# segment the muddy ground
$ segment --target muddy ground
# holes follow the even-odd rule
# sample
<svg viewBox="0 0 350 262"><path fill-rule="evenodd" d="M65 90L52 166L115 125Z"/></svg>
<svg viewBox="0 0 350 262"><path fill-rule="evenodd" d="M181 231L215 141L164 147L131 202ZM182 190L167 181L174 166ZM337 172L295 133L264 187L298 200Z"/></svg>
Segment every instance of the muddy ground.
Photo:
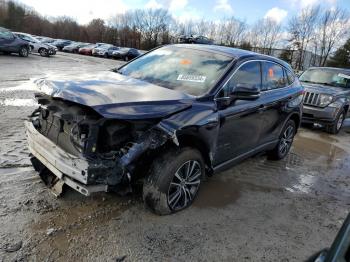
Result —
<svg viewBox="0 0 350 262"><path fill-rule="evenodd" d="M69 190L62 198L56 199L44 185L29 164L24 132L23 120L34 109L35 103L32 97L34 91L29 79L50 74L76 74L111 69L122 62L75 55L59 54L49 59L33 55L28 58L20 58L16 56L0 56L0 261L121 261L125 256L125 261L302 261L315 252L330 245L350 209L350 120L346 121L345 126L339 135L331 136L318 129L301 129L297 136L291 153L285 160L278 162L268 161L264 155L254 157L225 172L208 179L202 186L197 200L191 208L170 216L157 217L144 208L140 194L122 197L111 193L101 193L87 198Z"/></svg>

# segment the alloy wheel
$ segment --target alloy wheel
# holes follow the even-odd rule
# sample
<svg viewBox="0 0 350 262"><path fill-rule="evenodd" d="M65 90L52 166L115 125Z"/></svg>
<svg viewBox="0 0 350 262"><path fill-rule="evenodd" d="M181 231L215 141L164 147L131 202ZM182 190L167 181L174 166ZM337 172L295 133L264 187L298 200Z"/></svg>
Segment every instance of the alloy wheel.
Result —
<svg viewBox="0 0 350 262"><path fill-rule="evenodd" d="M279 146L279 151L282 156L283 156L288 153L288 152L291 147L294 137L294 127L291 125L289 125L285 130L281 138Z"/></svg>
<svg viewBox="0 0 350 262"><path fill-rule="evenodd" d="M342 126L344 119L344 114L341 114L338 119L336 128L338 129L336 130L340 130Z"/></svg>
<svg viewBox="0 0 350 262"><path fill-rule="evenodd" d="M202 171L201 166L199 162L194 160L189 160L182 165L176 172L171 183L170 184L168 192L168 204L171 209L175 211L183 209L191 204L196 195L198 191L201 180L202 175Z"/></svg>

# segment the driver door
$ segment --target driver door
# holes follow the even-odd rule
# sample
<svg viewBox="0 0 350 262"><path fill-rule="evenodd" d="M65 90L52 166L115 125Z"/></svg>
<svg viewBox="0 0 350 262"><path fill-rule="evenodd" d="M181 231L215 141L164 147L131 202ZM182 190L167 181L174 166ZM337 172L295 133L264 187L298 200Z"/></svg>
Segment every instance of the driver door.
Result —
<svg viewBox="0 0 350 262"><path fill-rule="evenodd" d="M260 137L262 123L261 110L263 104L260 97L255 100L233 100L230 105L224 108L219 110L220 123L220 127L217 145L217 150L215 156L215 166L247 154L258 146ZM219 93L219 97L228 97L235 90L236 86L241 85L261 88L262 84L261 71L261 63L257 61L253 61L242 64Z"/></svg>

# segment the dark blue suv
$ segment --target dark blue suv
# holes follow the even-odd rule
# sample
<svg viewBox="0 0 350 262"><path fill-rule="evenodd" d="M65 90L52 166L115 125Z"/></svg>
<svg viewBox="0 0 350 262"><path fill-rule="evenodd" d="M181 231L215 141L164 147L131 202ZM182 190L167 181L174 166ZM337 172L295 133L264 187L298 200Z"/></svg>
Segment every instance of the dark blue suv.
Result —
<svg viewBox="0 0 350 262"><path fill-rule="evenodd" d="M26 123L29 148L33 156L32 163L46 183L59 194L64 183L85 195L98 191L116 191L127 190L138 181L143 180L143 198L148 207L158 214L167 214L187 208L194 200L204 176L218 172L262 151L266 151L270 159L283 159L288 153L301 121L303 89L288 63L275 58L237 49L210 45L179 44L162 47L149 52L111 72L56 79L43 78L36 81L39 91L36 96L40 106Z"/></svg>

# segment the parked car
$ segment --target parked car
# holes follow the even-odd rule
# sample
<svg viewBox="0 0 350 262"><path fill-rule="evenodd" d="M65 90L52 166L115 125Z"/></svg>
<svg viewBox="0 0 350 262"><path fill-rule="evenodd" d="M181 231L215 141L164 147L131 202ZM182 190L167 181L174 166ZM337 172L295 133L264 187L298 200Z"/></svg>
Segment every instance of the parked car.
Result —
<svg viewBox="0 0 350 262"><path fill-rule="evenodd" d="M131 59L133 59L143 54L138 50L133 48L119 48L119 49L112 52L112 57L116 59L121 59L127 61L128 61Z"/></svg>
<svg viewBox="0 0 350 262"><path fill-rule="evenodd" d="M79 49L79 54L88 55L92 55L92 51L93 49L98 47L102 45L104 45L104 43L95 43L97 44L93 44L80 48Z"/></svg>
<svg viewBox="0 0 350 262"><path fill-rule="evenodd" d="M63 51L62 50L64 47L73 43L74 42L70 40L58 39L53 42L51 44L57 47L59 51Z"/></svg>
<svg viewBox="0 0 350 262"><path fill-rule="evenodd" d="M28 42L29 44L31 54L32 53L37 53L44 57L48 57L51 55L57 54L55 48L47 44L41 43L40 41L29 34L17 32L14 32L14 34L23 40Z"/></svg>
<svg viewBox="0 0 350 262"><path fill-rule="evenodd" d="M179 42L181 43L185 43L202 44L213 44L213 41L210 39L204 36L193 35L187 36L183 35L179 37Z"/></svg>
<svg viewBox="0 0 350 262"><path fill-rule="evenodd" d="M109 50L110 50L112 54L113 49L114 50L118 50L118 47L115 46L110 44L105 44L94 48L92 51L92 55L95 56L103 57L108 58L109 56Z"/></svg>
<svg viewBox="0 0 350 262"><path fill-rule="evenodd" d="M29 148L33 156L32 163L43 179L57 194L61 193L62 185L66 184L84 195L99 191L120 191L143 178L143 198L148 207L158 214L169 214L186 208L193 202L205 175L217 172L261 151L267 151L270 159L282 159L288 154L301 120L303 89L289 65L279 59L242 50L219 46L195 45L169 45L154 50L134 60L111 72L64 78L43 78L36 81L38 91L36 95L40 107L34 111L26 125Z"/></svg>
<svg viewBox="0 0 350 262"><path fill-rule="evenodd" d="M80 48L86 47L92 44L88 43L83 43L77 42L79 43L73 43L64 47L62 50L62 51L67 52L74 53L78 53Z"/></svg>
<svg viewBox="0 0 350 262"><path fill-rule="evenodd" d="M111 45L107 44L109 45L102 45L98 47L93 49L92 54L92 55L102 57L107 58L111 57L113 52L119 50L119 47L113 46L115 45Z"/></svg>
<svg viewBox="0 0 350 262"><path fill-rule="evenodd" d="M41 36L37 37L36 38L43 43L51 44L57 40L58 39L55 39L47 37L39 37Z"/></svg>
<svg viewBox="0 0 350 262"><path fill-rule="evenodd" d="M305 89L303 113L303 118L302 120L305 125L313 126L314 123L320 124L326 126L326 131L332 134L338 134L349 111L350 99L350 69L347 69L324 67L315 68L311 68L307 70L300 76L300 80Z"/></svg>
<svg viewBox="0 0 350 262"><path fill-rule="evenodd" d="M15 35L10 31L4 28L0 27L0 52L1 52L5 54L17 53L20 55L18 56L26 57L28 56L30 48L28 42L21 39Z"/></svg>

